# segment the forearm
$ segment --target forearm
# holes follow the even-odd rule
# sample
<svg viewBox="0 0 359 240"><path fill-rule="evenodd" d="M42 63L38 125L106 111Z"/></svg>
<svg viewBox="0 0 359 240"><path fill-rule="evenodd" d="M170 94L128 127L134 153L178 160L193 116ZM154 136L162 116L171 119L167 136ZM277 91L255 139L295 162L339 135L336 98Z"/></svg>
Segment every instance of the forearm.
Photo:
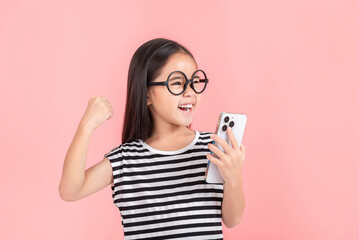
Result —
<svg viewBox="0 0 359 240"><path fill-rule="evenodd" d="M229 183L224 183L223 186L223 191L222 214L222 218L225 225L229 228L231 228L237 225L241 221L242 215L244 211L245 205L245 201L244 194L242 186L242 181L240 177L237 182Z"/></svg>
<svg viewBox="0 0 359 240"><path fill-rule="evenodd" d="M82 186L85 180L85 171L87 155L91 136L93 131L92 128L85 126L80 123L70 146L67 152L64 162L62 176L59 186L59 190L60 194L63 199L71 199L72 196L76 195Z"/></svg>

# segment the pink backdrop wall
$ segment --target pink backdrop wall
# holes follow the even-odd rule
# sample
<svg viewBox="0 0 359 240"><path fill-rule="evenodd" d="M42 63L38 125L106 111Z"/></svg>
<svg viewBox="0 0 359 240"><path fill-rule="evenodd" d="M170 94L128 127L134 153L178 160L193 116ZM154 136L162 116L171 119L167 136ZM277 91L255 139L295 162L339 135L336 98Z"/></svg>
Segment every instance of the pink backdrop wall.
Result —
<svg viewBox="0 0 359 240"><path fill-rule="evenodd" d="M359 160L357 155L359 131L358 95L359 59L359 0L230 1L48 1L0 1L0 88L1 140L0 182L1 192L0 239L123 239L119 210L113 205L110 186L78 202L66 202L60 199L57 188L61 175L64 158L90 96L104 96L113 104L114 117L96 130L91 140L87 163L87 168L99 162L106 151L120 144L125 100L127 73L131 56L142 43L156 37L165 37L179 41L193 52L200 67L204 69L211 80L195 116L192 129L214 132L218 114L222 111L246 113L248 120L243 142L246 147L246 157L243 167L243 173L246 207L241 224L231 230L224 227L224 239L327 239L359 239L358 221L359 217Z"/></svg>

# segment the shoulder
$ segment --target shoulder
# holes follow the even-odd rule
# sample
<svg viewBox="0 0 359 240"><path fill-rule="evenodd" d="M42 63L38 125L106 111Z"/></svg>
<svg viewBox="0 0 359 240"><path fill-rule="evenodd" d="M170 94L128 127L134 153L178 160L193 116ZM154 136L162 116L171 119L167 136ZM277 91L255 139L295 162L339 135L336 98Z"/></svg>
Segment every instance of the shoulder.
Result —
<svg viewBox="0 0 359 240"><path fill-rule="evenodd" d="M116 158L122 157L124 152L134 147L138 147L141 144L139 140L134 140L130 142L123 143L115 147L114 147L108 151L105 155L104 153L104 157L108 158L110 160Z"/></svg>
<svg viewBox="0 0 359 240"><path fill-rule="evenodd" d="M202 138L207 138L208 136L208 139L210 135L215 133L208 131L200 131L196 130L199 132L199 137Z"/></svg>
<svg viewBox="0 0 359 240"><path fill-rule="evenodd" d="M198 142L197 140L197 145L205 145L213 141L210 137L211 134L215 134L213 132L207 131L198 131L199 133Z"/></svg>

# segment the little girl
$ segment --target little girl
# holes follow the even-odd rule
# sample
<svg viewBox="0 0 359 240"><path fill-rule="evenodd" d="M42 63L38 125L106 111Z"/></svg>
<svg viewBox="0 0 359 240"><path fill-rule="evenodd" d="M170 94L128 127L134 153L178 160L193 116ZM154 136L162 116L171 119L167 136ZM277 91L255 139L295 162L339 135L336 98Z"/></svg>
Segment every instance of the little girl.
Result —
<svg viewBox="0 0 359 240"><path fill-rule="evenodd" d="M76 201L97 192L111 184L113 201L120 212L125 239L223 239L222 220L227 227L232 228L240 222L244 208L241 167L244 160L244 145L238 146L230 128L227 132L233 147L213 133L196 131L190 128L194 113L200 104L201 95L209 82L204 71L199 69L193 55L185 47L174 41L158 38L149 41L140 46L132 57L128 73L127 98L121 144L105 154L103 160L85 171L85 164L90 138L95 129L113 116L111 105L105 97L91 97L65 159L62 177L59 187L61 198L67 201ZM209 184L204 179L208 160L217 165L225 184ZM225 152L213 145L214 140L221 145ZM220 158L212 157L211 150Z"/></svg>

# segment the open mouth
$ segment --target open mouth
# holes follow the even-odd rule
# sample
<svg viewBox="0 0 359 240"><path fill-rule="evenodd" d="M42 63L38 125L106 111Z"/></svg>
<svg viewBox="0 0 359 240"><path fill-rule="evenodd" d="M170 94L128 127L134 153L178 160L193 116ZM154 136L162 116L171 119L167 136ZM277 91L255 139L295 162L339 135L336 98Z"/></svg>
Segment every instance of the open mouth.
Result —
<svg viewBox="0 0 359 240"><path fill-rule="evenodd" d="M178 108L183 112L185 113L189 113L192 112L193 107L190 103L190 105L179 106Z"/></svg>

